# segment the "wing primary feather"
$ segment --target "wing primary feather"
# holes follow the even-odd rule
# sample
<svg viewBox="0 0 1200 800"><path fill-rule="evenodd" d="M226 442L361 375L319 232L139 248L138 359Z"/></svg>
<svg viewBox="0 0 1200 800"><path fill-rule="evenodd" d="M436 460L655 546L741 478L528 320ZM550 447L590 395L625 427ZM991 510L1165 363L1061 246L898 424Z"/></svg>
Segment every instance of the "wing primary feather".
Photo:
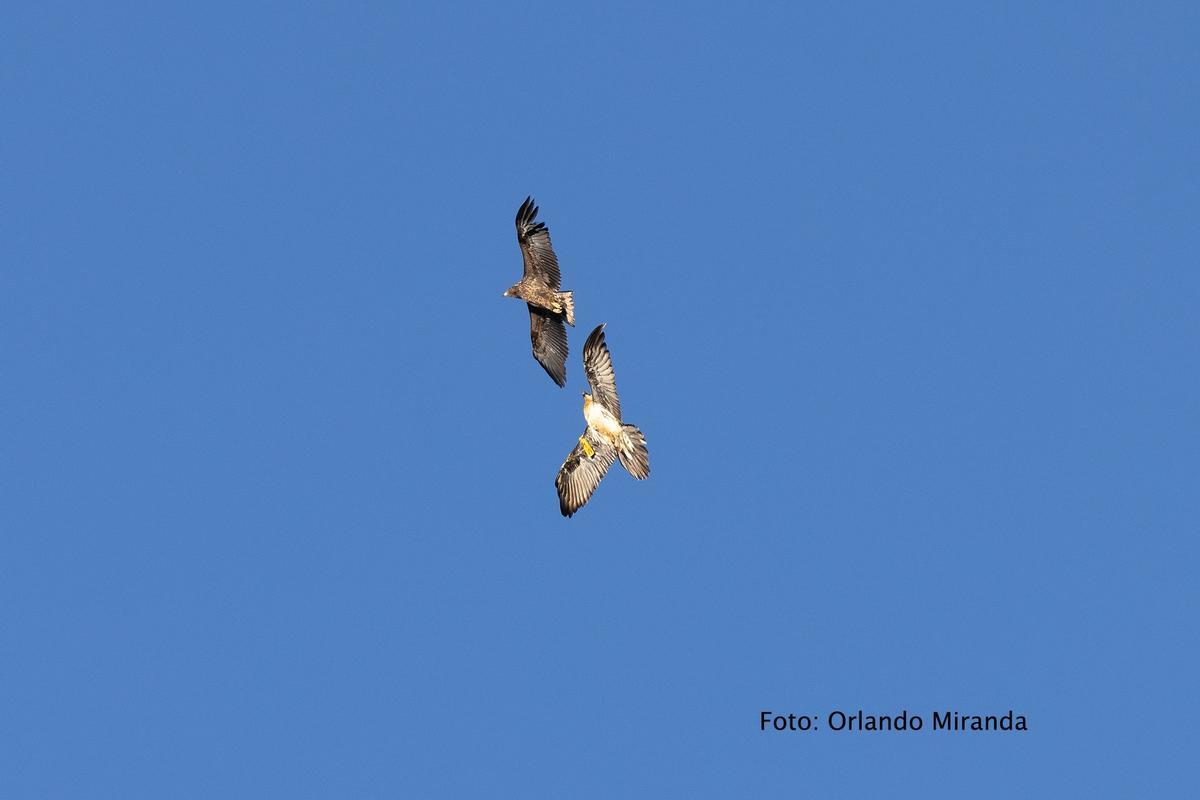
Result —
<svg viewBox="0 0 1200 800"><path fill-rule="evenodd" d="M554 481L560 502L560 511L564 517L570 517L586 504L617 457L615 448L588 428L580 438L560 469ZM585 441L593 450L593 456L587 456Z"/></svg>
<svg viewBox="0 0 1200 800"><path fill-rule="evenodd" d="M593 397L619 421L621 420L621 406L615 380L615 374L610 353L606 345L604 330L606 323L601 323L589 335L585 343L583 357L587 380L592 389Z"/></svg>
<svg viewBox="0 0 1200 800"><path fill-rule="evenodd" d="M518 213L516 224L518 240L523 255L525 280L534 279L555 291L559 290L561 285L560 270L552 244L548 228L545 223L534 220L540 210L529 197Z"/></svg>
<svg viewBox="0 0 1200 800"><path fill-rule="evenodd" d="M562 387L566 381L566 363L568 355L568 342L565 327L562 319L532 305L527 304L530 316L532 350L534 357L556 384Z"/></svg>

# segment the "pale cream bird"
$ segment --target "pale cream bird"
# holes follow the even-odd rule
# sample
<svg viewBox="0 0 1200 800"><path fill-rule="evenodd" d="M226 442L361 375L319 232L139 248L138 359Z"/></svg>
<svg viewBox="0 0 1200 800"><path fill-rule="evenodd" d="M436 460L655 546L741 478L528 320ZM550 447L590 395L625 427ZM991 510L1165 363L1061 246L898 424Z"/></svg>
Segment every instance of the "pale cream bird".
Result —
<svg viewBox="0 0 1200 800"><path fill-rule="evenodd" d="M592 331L585 343L583 357L586 375L593 394L583 393L583 412L587 425L576 446L564 462L555 480L562 515L569 517L585 505L612 464L618 459L635 479L642 480L649 476L648 451L644 434L634 425L623 422L611 357L605 341L603 323Z"/></svg>

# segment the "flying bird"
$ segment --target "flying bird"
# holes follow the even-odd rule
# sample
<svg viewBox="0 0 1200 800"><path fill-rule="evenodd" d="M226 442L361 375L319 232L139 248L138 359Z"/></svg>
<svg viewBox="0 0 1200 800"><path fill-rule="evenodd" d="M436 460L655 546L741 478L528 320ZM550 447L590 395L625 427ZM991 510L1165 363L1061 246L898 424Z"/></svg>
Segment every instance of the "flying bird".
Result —
<svg viewBox="0 0 1200 800"><path fill-rule="evenodd" d="M603 322L592 331L585 343L583 357L586 375L593 394L583 393L583 412L587 425L576 446L563 463L555 480L562 514L568 518L585 505L614 461L619 459L624 467L635 479L642 480L649 476L648 452L644 433L634 425L623 422L611 357L605 341Z"/></svg>
<svg viewBox="0 0 1200 800"><path fill-rule="evenodd" d="M504 292L502 296L519 298L526 301L530 317L530 332L533 355L558 386L564 386L566 381L566 361L568 353L567 333L563 321L574 327L574 311L573 292L560 290L561 280L559 267L547 226L535 220L539 210L530 196L518 209L515 221L517 236L524 262L523 278Z"/></svg>

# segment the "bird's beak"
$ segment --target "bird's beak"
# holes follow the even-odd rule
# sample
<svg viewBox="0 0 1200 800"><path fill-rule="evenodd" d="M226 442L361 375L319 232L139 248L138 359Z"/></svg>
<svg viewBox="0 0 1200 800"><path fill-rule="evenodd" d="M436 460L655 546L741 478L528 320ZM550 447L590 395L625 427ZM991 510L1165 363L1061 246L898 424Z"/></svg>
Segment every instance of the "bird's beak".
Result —
<svg viewBox="0 0 1200 800"><path fill-rule="evenodd" d="M510 294L509 290L505 290L502 295L503 297L507 297L511 295Z"/></svg>

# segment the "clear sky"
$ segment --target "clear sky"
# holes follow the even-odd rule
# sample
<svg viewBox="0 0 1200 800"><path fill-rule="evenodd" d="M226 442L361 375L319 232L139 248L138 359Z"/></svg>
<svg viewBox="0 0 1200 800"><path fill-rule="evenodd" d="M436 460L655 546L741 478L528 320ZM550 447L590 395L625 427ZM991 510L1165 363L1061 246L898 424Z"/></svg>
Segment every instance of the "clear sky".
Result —
<svg viewBox="0 0 1200 800"><path fill-rule="evenodd" d="M1200 14L1195 4L830 4L420 4L8 4L0 53L0 737L2 797L318 797L1165 796L1195 784L1200 439L1198 435ZM626 416L648 434L652 476L638 483L616 467L575 519L560 518L552 478L581 431L582 340L604 320ZM525 307L501 294L521 273L512 217L527 193L539 201L577 307L566 389L556 388L531 358ZM1025 714L1027 734L930 732L932 711L1002 714ZM832 733L827 713L923 714L927 730L913 734ZM800 735L759 732L760 711L816 714L822 730Z"/></svg>

